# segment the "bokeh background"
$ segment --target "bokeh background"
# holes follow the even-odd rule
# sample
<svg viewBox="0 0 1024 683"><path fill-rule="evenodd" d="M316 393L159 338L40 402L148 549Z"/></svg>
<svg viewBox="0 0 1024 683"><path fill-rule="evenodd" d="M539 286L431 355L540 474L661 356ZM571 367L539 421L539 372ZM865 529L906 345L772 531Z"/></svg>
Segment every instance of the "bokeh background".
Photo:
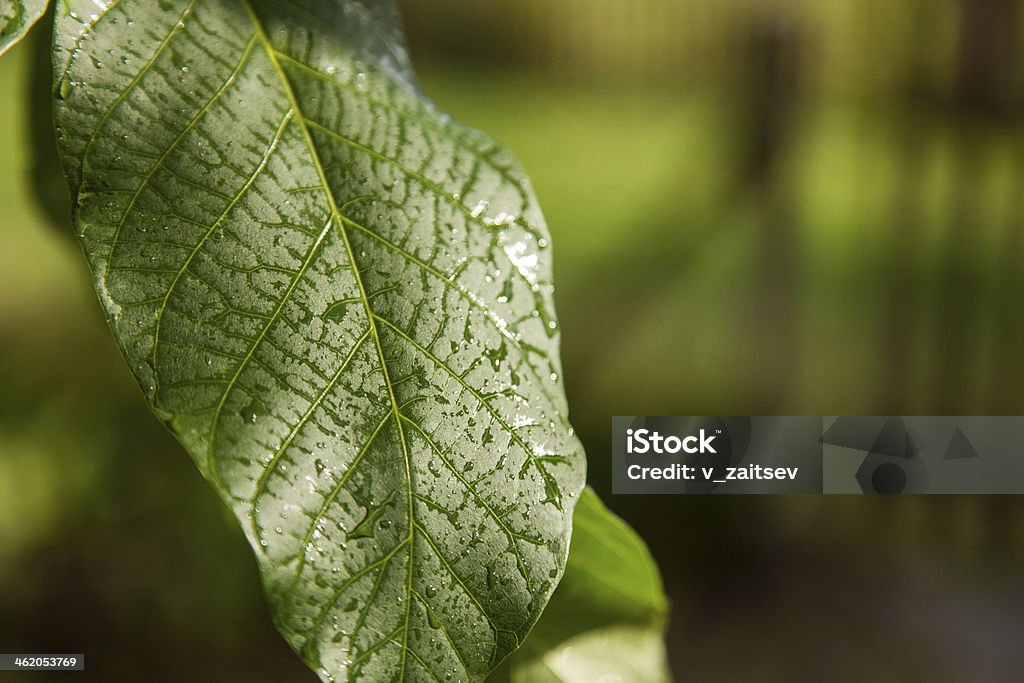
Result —
<svg viewBox="0 0 1024 683"><path fill-rule="evenodd" d="M575 425L588 450L591 480L607 502L641 532L659 561L673 605L667 644L676 676L685 681L1015 681L1024 667L1024 502L1016 497L615 497L610 494L610 415L622 414L1024 414L1024 259L1024 9L1022 0L610 0L405 0L412 51L425 92L456 117L493 134L518 154L532 177L553 234L565 377ZM313 681L272 628L246 542L184 453L148 412L104 325L83 258L66 230L51 223L56 200L34 201L32 123L48 114L27 107L33 46L27 44L0 62L0 652L87 652L88 671L77 680Z"/></svg>

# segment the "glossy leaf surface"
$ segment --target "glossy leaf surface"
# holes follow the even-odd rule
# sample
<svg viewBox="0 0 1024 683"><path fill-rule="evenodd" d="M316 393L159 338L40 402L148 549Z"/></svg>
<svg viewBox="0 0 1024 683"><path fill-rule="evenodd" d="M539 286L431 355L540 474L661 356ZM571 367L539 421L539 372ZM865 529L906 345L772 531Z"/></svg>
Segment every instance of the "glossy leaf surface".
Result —
<svg viewBox="0 0 1024 683"><path fill-rule="evenodd" d="M584 457L567 419L552 301L549 236L526 177L506 152L487 137L450 121L416 90L393 8L383 1L70 0L57 12L54 92L58 142L75 203L75 225L112 330L154 412L165 421L237 516L254 547L276 624L289 642L325 680L480 680L518 646L545 606L565 567L573 507L584 481Z"/></svg>

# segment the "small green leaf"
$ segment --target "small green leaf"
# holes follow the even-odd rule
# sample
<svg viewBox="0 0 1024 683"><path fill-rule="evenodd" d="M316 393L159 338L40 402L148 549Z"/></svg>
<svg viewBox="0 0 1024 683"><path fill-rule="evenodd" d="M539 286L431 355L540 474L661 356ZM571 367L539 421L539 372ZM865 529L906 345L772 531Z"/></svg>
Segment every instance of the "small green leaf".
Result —
<svg viewBox="0 0 1024 683"><path fill-rule="evenodd" d="M44 13L50 0L0 0L0 56L23 38Z"/></svg>
<svg viewBox="0 0 1024 683"><path fill-rule="evenodd" d="M154 412L164 420L238 518L254 548L276 624L293 648L326 680L480 680L518 646L539 616L565 567L573 507L584 482L584 456L567 420L552 299L549 236L526 177L506 152L487 137L450 121L415 89L392 4L373 0L122 0L118 2L67 0L56 18L54 92L58 142L75 205L75 225L112 331Z"/></svg>
<svg viewBox="0 0 1024 683"><path fill-rule="evenodd" d="M621 683L657 683L670 680L664 647L664 627L667 616L667 604L657 567L642 540L620 519L608 510L589 487L581 497L575 513L573 539L568 565L563 578L546 611L522 648L507 660L494 676L494 682L529 683L589 683L603 680Z"/></svg>

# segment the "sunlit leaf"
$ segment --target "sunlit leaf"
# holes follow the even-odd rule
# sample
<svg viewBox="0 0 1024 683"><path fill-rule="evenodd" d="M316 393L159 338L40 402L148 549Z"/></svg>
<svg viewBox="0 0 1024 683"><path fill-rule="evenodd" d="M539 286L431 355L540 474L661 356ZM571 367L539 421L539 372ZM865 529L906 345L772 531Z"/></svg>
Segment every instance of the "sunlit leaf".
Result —
<svg viewBox="0 0 1024 683"><path fill-rule="evenodd" d="M57 14L54 88L58 143L75 202L75 225L112 330L154 412L165 421L236 515L254 547L275 621L287 640L325 680L480 680L516 648L541 613L565 566L572 510L584 480L583 453L568 424L552 307L549 235L524 174L506 152L487 137L452 122L415 89L393 8L386 1L68 0Z"/></svg>
<svg viewBox="0 0 1024 683"><path fill-rule="evenodd" d="M572 549L565 574L545 613L521 649L509 658L494 676L495 682L528 683L657 683L670 680L664 646L664 627L667 617L667 604L658 570L645 544L624 522L608 510L592 490L586 488L575 511Z"/></svg>

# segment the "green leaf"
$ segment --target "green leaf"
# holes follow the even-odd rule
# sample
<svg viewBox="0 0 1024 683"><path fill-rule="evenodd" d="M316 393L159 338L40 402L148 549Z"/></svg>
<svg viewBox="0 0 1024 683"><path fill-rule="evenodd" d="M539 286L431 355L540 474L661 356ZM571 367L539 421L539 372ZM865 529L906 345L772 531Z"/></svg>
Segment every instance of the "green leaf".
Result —
<svg viewBox="0 0 1024 683"><path fill-rule="evenodd" d="M584 482L584 455L567 419L553 309L548 233L525 175L505 151L487 137L452 122L415 89L392 5L380 1L68 0L55 23L55 109L60 151L75 203L75 224L112 331L154 412L165 421L236 515L254 548L276 624L289 643L326 680L480 680L517 647L539 616L565 568L573 506Z"/></svg>
<svg viewBox="0 0 1024 683"><path fill-rule="evenodd" d="M71 202L58 155L56 138L53 122L53 100L52 93L53 69L50 58L51 50L50 35L38 30L26 40L29 56L29 68L28 91L25 100L30 137L31 162L28 170L31 190L38 208L51 224L64 237L73 239ZM52 24L52 6L48 11L44 22Z"/></svg>
<svg viewBox="0 0 1024 683"><path fill-rule="evenodd" d="M0 0L0 56L23 38L44 13L48 4L48 0Z"/></svg>
<svg viewBox="0 0 1024 683"><path fill-rule="evenodd" d="M623 521L608 510L590 488L584 491L575 510L573 540L566 572L546 611L520 650L508 659L494 675L494 680L515 683L591 683L596 680L623 683L656 683L670 680L664 647L664 627L667 616L667 604L657 567L644 543Z"/></svg>

